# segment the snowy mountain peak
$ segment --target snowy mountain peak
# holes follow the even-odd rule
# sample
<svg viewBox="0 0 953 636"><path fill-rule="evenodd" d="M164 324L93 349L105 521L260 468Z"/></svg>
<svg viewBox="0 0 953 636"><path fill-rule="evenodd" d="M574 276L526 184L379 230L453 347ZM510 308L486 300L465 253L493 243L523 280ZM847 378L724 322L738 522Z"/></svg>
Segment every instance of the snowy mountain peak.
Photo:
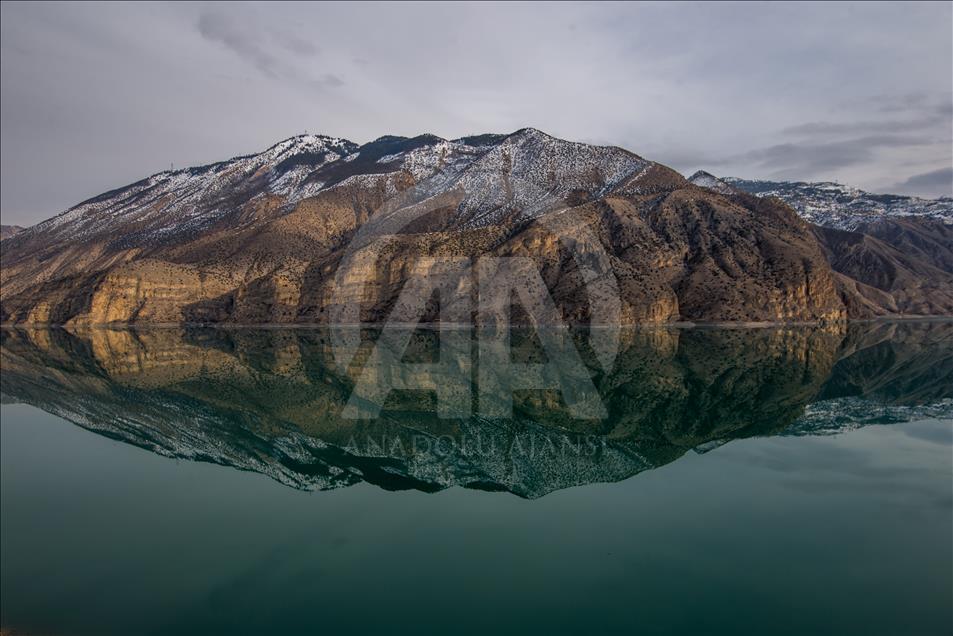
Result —
<svg viewBox="0 0 953 636"><path fill-rule="evenodd" d="M125 245L160 244L220 221L271 197L280 201L279 213L290 211L299 201L354 179L380 178L399 172L408 173L419 186L435 193L452 186L468 193L459 213L461 225L476 226L495 222L518 211L530 217L563 200L570 192L585 192L598 197L651 164L624 149L564 141L531 127L508 134L483 134L448 140L430 133L413 137L383 136L361 146L343 138L317 134L296 135L278 142L260 153L235 157L221 162L157 173L140 181L92 198L37 226L45 231L81 236L109 234L118 222L131 223L137 230L121 239Z"/></svg>
<svg viewBox="0 0 953 636"><path fill-rule="evenodd" d="M890 219L889 227L852 226L855 218L918 211L922 200L854 192L836 184L792 184L720 180L708 173L695 174L692 185L676 172L618 147L559 140L532 128L505 135L478 135L449 140L430 134L409 137L387 136L359 146L342 138L303 134L280 141L259 153L150 177L92 198L31 229L4 240L4 292L0 318L14 322L178 322L312 322L333 319L322 312L337 289L334 264L354 243L355 231L393 234L393 269L371 267L365 271L375 283L370 322L384 319L414 257L435 252L472 257L492 252L503 256L530 254L544 264L546 281L565 281L564 308L580 324L588 320L585 296L577 287L586 268L549 238L554 226L575 234L590 226L596 233L584 241L586 254L610 253L612 267L626 284L627 320L828 320L885 315L945 315L953 312L953 258L946 246L953 225ZM863 230L870 239L792 221L793 212L781 203L762 203L740 193L747 186L758 194L780 196L815 222ZM950 199L925 212L950 216ZM838 288L835 272L858 284Z"/></svg>
<svg viewBox="0 0 953 636"><path fill-rule="evenodd" d="M762 197L775 197L790 205L805 219L818 225L850 230L885 217L912 216L937 219L947 224L953 224L953 199L946 197L935 199L926 199L903 195L870 193L860 189L834 182L784 182L760 180L748 180L730 177L725 177L722 181L732 187Z"/></svg>
<svg viewBox="0 0 953 636"><path fill-rule="evenodd" d="M695 185L726 195L741 191L760 197L771 197L779 199L791 206L806 220L817 225L846 230L854 230L880 219L892 217L910 216L936 219L948 224L953 224L953 198L927 199L900 195L868 193L858 188L834 182L786 182L759 180L748 180L731 177L720 178L700 169L687 179Z"/></svg>
<svg viewBox="0 0 953 636"><path fill-rule="evenodd" d="M700 170L687 179L695 185L713 190L722 194L730 194L733 190L730 186L710 173Z"/></svg>
<svg viewBox="0 0 953 636"><path fill-rule="evenodd" d="M534 128L523 128L512 133L475 135L449 140L430 133L413 137L383 136L361 146L343 138L319 134L304 134L286 138L261 152L201 166L162 172L86 201L35 227L65 236L111 235L116 223L128 223L136 230L117 239L130 246L151 245L168 241L235 216L252 213L267 202L272 214L289 213L300 201L356 179L381 181L389 191L395 191L398 173L410 176L422 193L437 193L453 187L466 194L454 219L463 227L476 227L516 218L529 218L563 206L569 198L580 203L622 189L632 193L640 191L639 180L654 164L622 148L561 140ZM793 206L804 218L818 224L850 230L882 216L925 215L953 223L953 199L926 200L892 195L877 195L832 182L790 183L720 178L700 170L688 179L694 184L728 196L739 189L760 196L776 196Z"/></svg>
<svg viewBox="0 0 953 636"><path fill-rule="evenodd" d="M358 148L357 144L345 139L316 134L303 134L286 139L277 143L262 153L277 158L307 152L335 152L342 156L349 154Z"/></svg>
<svg viewBox="0 0 953 636"><path fill-rule="evenodd" d="M531 127L526 127L511 133L508 137L512 138L543 139L559 139L550 135L549 135L538 129Z"/></svg>

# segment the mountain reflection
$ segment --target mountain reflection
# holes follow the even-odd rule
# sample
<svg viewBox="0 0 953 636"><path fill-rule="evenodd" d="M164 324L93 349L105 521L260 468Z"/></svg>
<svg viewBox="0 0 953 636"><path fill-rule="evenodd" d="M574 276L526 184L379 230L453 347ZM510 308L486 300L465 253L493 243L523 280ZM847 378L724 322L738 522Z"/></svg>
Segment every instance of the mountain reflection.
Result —
<svg viewBox="0 0 953 636"><path fill-rule="evenodd" d="M212 462L262 473L296 488L328 489L365 481L389 489L439 490L453 485L511 492L529 498L579 484L619 480L672 461L690 450L701 452L734 439L753 436L834 432L874 422L953 415L953 322L900 322L826 327L728 328L628 328L617 334L617 354L608 366L598 354L588 331L557 336L572 344L571 362L558 377L547 377L546 364L557 362L552 334L516 330L509 341L496 341L462 330L451 336L424 329L399 335L400 346L389 353L381 332L353 330L346 337L354 355L342 366L334 334L322 329L171 329L2 330L2 401L27 403L103 435L168 456Z"/></svg>

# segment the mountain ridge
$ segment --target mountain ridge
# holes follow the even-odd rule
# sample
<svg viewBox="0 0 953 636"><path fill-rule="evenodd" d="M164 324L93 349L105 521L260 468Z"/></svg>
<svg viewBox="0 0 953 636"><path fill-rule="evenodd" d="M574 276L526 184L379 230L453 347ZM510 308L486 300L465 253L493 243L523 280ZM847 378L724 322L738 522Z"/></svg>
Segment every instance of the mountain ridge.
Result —
<svg viewBox="0 0 953 636"><path fill-rule="evenodd" d="M871 193L861 189L834 182L776 181L730 177L718 178L704 171L698 171L689 178L693 183L697 181L712 182L717 190L732 189L744 191L762 197L775 197L790 205L805 219L818 225L847 230L861 229L863 225L885 218L912 217L922 217L953 224L953 197L940 197L933 199L904 195Z"/></svg>
<svg viewBox="0 0 953 636"><path fill-rule="evenodd" d="M3 242L1 317L4 323L92 324L137 322L326 323L336 298L357 299L362 323L385 321L419 256L515 256L533 259L565 322L586 325L592 318L583 262L602 262L618 282L622 323L689 321L826 321L902 314L953 315L953 279L944 256L938 269L907 264L909 270L932 277L920 292L903 293L894 287L867 289L876 276L857 281L831 265L830 247L785 203L731 189L718 191L692 183L674 170L616 146L598 146L561 140L529 127L511 133L475 135L448 140L429 134L412 137L384 136L362 145L327 135L300 135L283 140L258 153L186 169L165 171L89 199ZM363 271L359 285L343 289L333 275L349 258L348 245L372 220L404 224L386 231L388 250ZM922 232L885 230L884 236L921 243ZM947 253L942 246L925 246L921 259Z"/></svg>

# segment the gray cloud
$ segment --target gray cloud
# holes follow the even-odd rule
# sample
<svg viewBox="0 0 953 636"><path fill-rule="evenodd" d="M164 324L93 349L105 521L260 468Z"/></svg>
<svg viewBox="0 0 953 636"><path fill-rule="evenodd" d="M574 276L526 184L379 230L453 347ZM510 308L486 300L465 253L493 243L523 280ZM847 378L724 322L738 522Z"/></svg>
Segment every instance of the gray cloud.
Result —
<svg viewBox="0 0 953 636"><path fill-rule="evenodd" d="M197 28L200 34L208 40L222 44L265 74L272 77L276 76L277 59L266 51L261 44L257 35L244 29L224 13L202 13L197 22Z"/></svg>
<svg viewBox="0 0 953 636"><path fill-rule="evenodd" d="M930 196L953 196L953 167L946 167L924 173L914 175L894 185L892 189L899 193L924 193Z"/></svg>
<svg viewBox="0 0 953 636"><path fill-rule="evenodd" d="M886 156L907 157L906 161L897 161L897 170L907 170L910 165L926 165L953 162L949 141L953 135L953 102L949 96L938 96L920 92L894 96L880 95L868 98L867 102L874 107L871 112L876 118L841 121L812 121L783 128L779 133L789 141L714 161L713 166L722 163L751 165L771 177L785 179L831 178L847 169L879 163ZM942 171L930 170L916 178L898 183L893 179L886 183L875 184L871 189L935 196L946 194L949 188L934 177ZM862 100L850 100L842 109L848 112L862 110ZM903 114L905 118L880 118L885 114L892 116Z"/></svg>
<svg viewBox="0 0 953 636"><path fill-rule="evenodd" d="M272 78L281 77L292 79L300 75L293 62L298 59L315 57L320 50L313 42L286 29L265 29L239 21L233 13L225 13L218 11L206 11L198 17L196 27L201 36L207 40L224 46L267 76ZM343 84L342 80L329 72L312 81L322 86L338 86Z"/></svg>
<svg viewBox="0 0 953 636"><path fill-rule="evenodd" d="M784 143L750 151L739 156L729 157L717 163L735 164L740 163L752 164L776 178L817 178L843 168L868 162L874 159L876 151L881 149L918 147L931 144L933 140L923 137L904 135L872 135L837 141L814 143Z"/></svg>
<svg viewBox="0 0 953 636"><path fill-rule="evenodd" d="M931 128L949 121L949 114L937 112L932 115L910 120L890 120L846 122L810 122L788 127L782 130L782 133L794 136L827 136L869 134L888 134L922 130Z"/></svg>
<svg viewBox="0 0 953 636"><path fill-rule="evenodd" d="M864 104L859 100L852 100L841 108L850 118L845 121L816 121L798 124L782 129L781 134L797 137L811 137L816 136L835 137L865 135L894 134L917 131L939 132L946 131L945 137L949 137L953 127L953 96L931 97L924 92L894 97L876 96L869 99L867 104L873 106L873 113L879 117L872 119L857 119L856 112L865 112ZM906 116L902 119L890 118L879 118L883 114L889 114L893 116L900 113Z"/></svg>
<svg viewBox="0 0 953 636"><path fill-rule="evenodd" d="M168 167L204 163L260 150L305 128L364 142L385 134L435 133L445 137L533 126L563 138L616 144L685 172L703 167L738 176L838 180L876 191L886 190L903 176L924 174L953 164L950 145L953 80L953 9L949 3L836 5L784 3L577 4L479 3L65 4L0 2L0 180L0 209L5 223L31 224L81 200Z"/></svg>
<svg viewBox="0 0 953 636"><path fill-rule="evenodd" d="M312 81L312 85L318 88L323 88L327 87L334 88L340 87L345 85L345 81L333 73L327 73Z"/></svg>
<svg viewBox="0 0 953 636"><path fill-rule="evenodd" d="M282 32L275 35L276 40L281 47L297 56L313 56L318 54L320 50L313 42L289 32Z"/></svg>
<svg viewBox="0 0 953 636"><path fill-rule="evenodd" d="M926 92L915 92L911 93L897 95L887 94L880 94L872 96L869 99L876 107L879 112L889 113L904 112L919 109L926 105L930 100L930 95Z"/></svg>

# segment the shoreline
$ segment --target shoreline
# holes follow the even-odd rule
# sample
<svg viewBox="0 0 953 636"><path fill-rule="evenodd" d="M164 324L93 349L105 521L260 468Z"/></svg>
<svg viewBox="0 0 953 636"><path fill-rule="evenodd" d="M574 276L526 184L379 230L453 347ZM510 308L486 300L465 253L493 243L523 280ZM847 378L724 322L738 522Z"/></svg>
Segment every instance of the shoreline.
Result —
<svg viewBox="0 0 953 636"><path fill-rule="evenodd" d="M496 327L483 327L466 323L320 323L210 323L176 322L151 323L147 322L83 323L37 323L0 323L0 330L17 330L57 329L72 330L97 329L108 330L199 328L205 329L264 330L298 329L303 330L330 329L381 329L388 325L392 327L436 330L442 327L457 330L490 330ZM823 327L836 325L911 322L953 322L953 315L926 315L922 316L890 316L832 321L694 321L646 322L611 324L573 324L551 325L513 324L510 328L590 329L675 328L679 329L694 328L742 328L749 329L785 327Z"/></svg>

